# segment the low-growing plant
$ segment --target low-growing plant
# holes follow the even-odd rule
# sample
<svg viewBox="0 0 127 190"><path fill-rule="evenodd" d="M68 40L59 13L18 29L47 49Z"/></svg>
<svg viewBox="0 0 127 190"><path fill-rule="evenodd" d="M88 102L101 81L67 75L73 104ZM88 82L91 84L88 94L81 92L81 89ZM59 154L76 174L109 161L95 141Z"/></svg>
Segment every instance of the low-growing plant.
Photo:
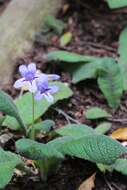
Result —
<svg viewBox="0 0 127 190"><path fill-rule="evenodd" d="M54 125L54 121L50 120L41 121L41 117L44 112L52 105L57 101L72 96L72 91L64 83L58 82L50 82L50 80L58 80L60 76L56 75L48 75L43 73L39 74L36 71L36 65L32 63L27 66L23 65L22 64L19 68L22 77L15 82L14 87L17 88L27 88L29 92L25 93L25 94L18 98L14 102L12 98L4 92L0 90L0 109L6 116L4 121L2 125L7 127L13 130L16 130L23 133L22 138L16 141L16 153L14 153L0 149L0 188L4 188L8 184L12 177L15 169L16 168L24 170L26 173L26 163L23 161L22 156L33 161L39 172L41 180L46 181L48 176L52 175L60 165L62 161L66 158L66 155L73 157L77 157L83 159L88 160L97 164L98 168L103 171L107 169L111 171L115 170L120 172L124 174L127 174L125 167L127 165L127 161L124 157L127 152L127 148L117 141L111 138L102 134L107 130L99 130L99 127L95 130L88 126L82 124L78 125L72 124L66 126L62 128L51 131L50 130ZM41 143L37 141L37 137L39 133L49 136L51 140L46 143Z"/></svg>
<svg viewBox="0 0 127 190"><path fill-rule="evenodd" d="M71 89L65 84L61 82L51 82L54 80L58 80L60 76L53 74L53 75L41 73L39 75L36 69L36 65L34 63L30 63L28 66L22 65L18 68L21 75L21 78L17 80L14 84L15 88L23 89L24 88L30 91L15 99L15 103L13 100L8 94L1 90L0 91L0 111L6 115L1 117L1 126L6 126L12 130L22 132L24 137L30 139L35 139L39 133L47 134L54 125L54 121L48 119L48 120L41 121L41 116L47 111L49 107L58 101L70 97L72 93ZM4 188L5 186L11 179L15 168L21 166L25 166L25 164L22 160L20 155L6 151L0 148L0 170L1 168L0 177L0 188ZM48 172L48 166L45 160L47 157L49 164L50 168L55 166L53 163L54 155L56 155L57 160L63 158L63 155L55 150L49 151L47 146L43 145L44 149L42 147L42 153L41 157L44 157L41 164L41 159L36 163L41 172L43 167L43 179L45 179ZM33 156L39 158L41 155L35 154L33 150ZM27 147L27 143L23 146ZM41 174L42 177L42 171Z"/></svg>
<svg viewBox="0 0 127 190"><path fill-rule="evenodd" d="M108 57L100 57L92 56L80 55L78 54L65 51L59 51L49 52L48 54L44 55L44 57L48 62L53 61L57 62L57 64L60 62L64 62L64 64L60 64L65 68L63 69L68 72L72 75L72 82L75 84L81 81L83 81L87 79L96 79L99 87L102 92L107 100L108 103L111 108L115 108L116 109L120 105L121 99L123 92L127 90L127 79L126 75L127 71L126 50L127 49L126 40L125 40L127 36L127 28L125 28L122 32L120 36L119 44L119 48L118 51L120 56L119 57L117 62L114 58ZM68 65L65 64L68 63Z"/></svg>

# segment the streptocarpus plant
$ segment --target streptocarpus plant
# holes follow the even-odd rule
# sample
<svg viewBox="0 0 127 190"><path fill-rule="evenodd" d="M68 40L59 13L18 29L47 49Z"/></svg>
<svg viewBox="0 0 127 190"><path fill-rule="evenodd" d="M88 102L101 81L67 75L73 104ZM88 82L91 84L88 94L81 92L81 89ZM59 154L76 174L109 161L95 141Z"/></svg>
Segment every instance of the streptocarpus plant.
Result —
<svg viewBox="0 0 127 190"><path fill-rule="evenodd" d="M19 167L21 165L25 167L25 163L21 162L21 155L33 161L38 169L42 180L47 180L47 177L52 174L63 160L65 159L65 155L78 157L79 158L88 160L100 165L100 164L107 165L121 172L119 164L123 164L123 160L121 157L127 153L127 149L118 142L108 137L98 133L89 127L84 125L75 126L71 125L61 129L56 130L55 134L62 136L54 139L46 143L40 143L36 141L37 134L41 131L43 134L50 133L50 129L54 126L54 122L50 120L43 121L45 122L40 122L40 118L50 105L57 101L68 97L72 95L71 90L65 85L59 82L48 82L52 79L59 80L59 75L49 75L41 73L40 75L36 75L36 66L32 63L27 67L24 65L19 68L22 78L15 82L14 86L17 88L21 88L22 86L27 85L29 92L19 98L15 105L12 99L5 93L1 91L0 96L3 102L0 102L0 108L4 113L8 115L4 122L7 126L13 125L17 127L12 129L21 129L24 134L24 138L20 139L16 142L16 151L19 155L1 150L0 151L0 167L6 172L0 172L0 188L4 188L6 184L10 181L14 171L15 167ZM3 165L3 158L7 163ZM124 163L126 163L125 159Z"/></svg>
<svg viewBox="0 0 127 190"><path fill-rule="evenodd" d="M23 78L18 79L14 84L15 89L16 88L20 88L26 86L31 94L32 100L32 104L31 102L32 108L32 118L33 120L31 128L29 129L29 133L27 134L31 134L31 138L35 139L34 134L34 112L35 112L34 108L35 100L37 100L37 101L42 99L42 97L46 98L47 101L52 103L54 99L53 98L52 94L56 93L59 89L60 88L56 85L49 85L49 80L58 80L60 77L57 75L50 75L42 74L37 74L36 66L35 63L30 63L27 67L26 65L22 65L19 67L19 71L22 77Z"/></svg>
<svg viewBox="0 0 127 190"><path fill-rule="evenodd" d="M23 65L19 66L19 71L22 77L16 81L14 85L15 88L21 88L25 86L29 92L16 99L15 104L11 97L7 94L1 90L0 93L0 111L5 114L4 122L2 119L1 125L6 126L14 130L20 130L26 138L30 138L35 139L37 135L41 132L45 134L53 127L54 123L52 120L41 121L41 116L48 108L59 100L70 97L72 94L72 92L68 86L61 82L52 82L52 80L58 80L60 77L57 75L53 75L41 73L37 75L36 66L33 62L27 66ZM15 168L20 166L25 167L25 163L22 160L20 156L14 153L8 152L1 149L0 152L0 189L5 187L5 186L11 179ZM63 155L55 150L52 153L51 151L47 152L47 147L41 150L44 157L41 161L40 160L37 164L41 174L43 173L43 178L46 178L45 171L47 171L47 167L46 169L48 159L44 159L52 157L55 153L57 158L63 159ZM51 160L49 165L53 166L51 165ZM42 163L46 163L43 166ZM43 167L43 172L42 170Z"/></svg>

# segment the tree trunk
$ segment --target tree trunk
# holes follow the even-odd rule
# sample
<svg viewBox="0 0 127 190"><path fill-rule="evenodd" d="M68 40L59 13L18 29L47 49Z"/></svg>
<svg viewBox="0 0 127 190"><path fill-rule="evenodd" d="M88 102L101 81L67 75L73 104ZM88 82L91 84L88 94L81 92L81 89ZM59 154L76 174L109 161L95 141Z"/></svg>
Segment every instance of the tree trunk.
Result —
<svg viewBox="0 0 127 190"><path fill-rule="evenodd" d="M53 14L57 11L61 4L62 0L12 0L7 7L4 12L0 17L0 85L1 89L2 87L6 88L6 86L5 85L10 83L11 82L14 65L15 61L14 60L17 56L22 55L23 52L31 46L35 33L39 30L43 23L43 19L46 15Z"/></svg>

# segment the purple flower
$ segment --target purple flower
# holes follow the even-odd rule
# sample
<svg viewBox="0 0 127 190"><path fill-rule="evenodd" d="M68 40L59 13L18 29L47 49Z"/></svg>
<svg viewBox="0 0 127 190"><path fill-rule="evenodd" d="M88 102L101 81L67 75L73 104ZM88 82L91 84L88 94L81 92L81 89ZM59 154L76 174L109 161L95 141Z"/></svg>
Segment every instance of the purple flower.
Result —
<svg viewBox="0 0 127 190"><path fill-rule="evenodd" d="M36 67L35 63L31 63L27 66L26 65L22 65L19 67L19 71L22 77L23 78L18 79L14 84L15 89L16 88L20 88L24 86L27 86L30 92L32 92L32 93L36 91L37 89L35 80L40 76L37 74L36 73L37 69L36 71Z"/></svg>
<svg viewBox="0 0 127 190"><path fill-rule="evenodd" d="M39 78L39 79L36 80L37 89L37 93L35 95L35 100L39 100L43 98L44 97L47 101L52 103L54 99L52 95L52 94L56 93L59 89L58 86L54 85L49 85L48 82L48 75L44 74L45 75L41 75Z"/></svg>

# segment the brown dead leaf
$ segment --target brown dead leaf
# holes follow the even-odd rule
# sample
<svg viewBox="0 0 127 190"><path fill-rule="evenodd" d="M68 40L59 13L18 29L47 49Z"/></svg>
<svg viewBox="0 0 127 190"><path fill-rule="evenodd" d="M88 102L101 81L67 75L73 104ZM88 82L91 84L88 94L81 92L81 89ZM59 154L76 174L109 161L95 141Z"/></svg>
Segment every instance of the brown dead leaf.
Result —
<svg viewBox="0 0 127 190"><path fill-rule="evenodd" d="M96 173L93 174L93 175L88 178L82 183L78 189L79 190L92 190L95 186L95 182L94 184L95 180Z"/></svg>
<svg viewBox="0 0 127 190"><path fill-rule="evenodd" d="M111 137L114 139L125 141L127 140L127 128L120 128L116 130L111 134Z"/></svg>

